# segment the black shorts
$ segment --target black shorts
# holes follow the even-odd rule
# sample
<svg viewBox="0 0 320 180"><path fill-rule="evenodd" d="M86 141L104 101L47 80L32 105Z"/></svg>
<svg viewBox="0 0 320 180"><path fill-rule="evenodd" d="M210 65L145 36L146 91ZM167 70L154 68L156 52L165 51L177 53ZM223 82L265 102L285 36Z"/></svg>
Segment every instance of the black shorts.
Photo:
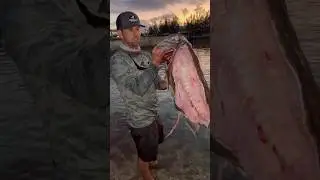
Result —
<svg viewBox="0 0 320 180"><path fill-rule="evenodd" d="M160 123L158 119L148 126L141 128L130 128L132 137L135 143L138 155L138 156L141 160L145 162L149 162L157 160L158 149L158 145L163 142L164 139L163 128L162 124Z"/></svg>

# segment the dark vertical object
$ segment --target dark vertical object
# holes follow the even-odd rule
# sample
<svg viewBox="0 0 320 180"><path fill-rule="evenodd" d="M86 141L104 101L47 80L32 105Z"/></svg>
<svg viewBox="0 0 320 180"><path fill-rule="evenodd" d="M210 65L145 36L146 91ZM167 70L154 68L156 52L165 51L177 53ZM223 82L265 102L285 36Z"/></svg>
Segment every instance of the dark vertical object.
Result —
<svg viewBox="0 0 320 180"><path fill-rule="evenodd" d="M108 15L109 15L109 10L110 12L109 5L109 0L101 0L99 5L98 12L100 13L104 13Z"/></svg>
<svg viewBox="0 0 320 180"><path fill-rule="evenodd" d="M269 0L269 8L272 13L272 17L280 36L281 44L286 49L286 54L289 58L290 63L296 71L300 81L305 105L305 109L307 113L308 124L311 131L315 137L317 141L318 150L318 154L320 154L320 93L319 89L316 83L311 71L307 60L299 44L296 34L287 14L287 9L286 4L284 0L280 0L276 1Z"/></svg>
<svg viewBox="0 0 320 180"><path fill-rule="evenodd" d="M212 0L211 5L211 28L211 59L212 66L211 79L214 92L213 101L213 115L212 136L218 139L236 155L247 174L255 180L271 180L275 179L288 180L320 180L319 152L316 145L316 139L310 132L307 122L312 122L313 132L318 131L319 113L319 93L306 61L301 51L293 29L288 19L284 1L263 0L259 1L242 1ZM220 107L223 101L223 108Z"/></svg>
<svg viewBox="0 0 320 180"><path fill-rule="evenodd" d="M84 22L80 11L74 12L74 16L68 16L60 10L72 11L80 5L83 12L90 14L84 6L67 1L61 5L61 0L52 3L20 5L20 1L6 1L11 6L6 9L6 23L4 27L6 50L14 59L20 69L16 70L13 60L0 61L0 69L5 71L9 70L12 77L7 78L8 82L1 90L0 98L5 100L1 106L0 111L8 109L12 105L13 112L7 124L2 117L4 113L0 112L1 126L0 134L1 140L0 152L6 156L0 156L0 179L93 179L108 179L109 173L108 153L109 109L109 79L108 53L109 45L109 33L104 34L101 30L91 28ZM106 18L100 26L108 31L109 24ZM68 89L68 85L64 81L72 84L70 88L76 94L69 94L63 89ZM25 90L29 91L33 99L29 100L21 96L25 94ZM62 10L59 5L67 8ZM22 84L21 78L26 82ZM11 98L7 93L13 94ZM22 94L18 97L15 93ZM0 81L4 81L1 75ZM21 88L23 84L27 88Z"/></svg>

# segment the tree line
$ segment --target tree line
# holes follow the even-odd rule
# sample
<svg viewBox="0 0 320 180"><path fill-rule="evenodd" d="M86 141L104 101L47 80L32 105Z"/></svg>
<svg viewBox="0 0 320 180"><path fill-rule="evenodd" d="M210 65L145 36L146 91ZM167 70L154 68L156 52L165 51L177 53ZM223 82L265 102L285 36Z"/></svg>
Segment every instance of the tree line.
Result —
<svg viewBox="0 0 320 180"><path fill-rule="evenodd" d="M179 25L178 20L179 19L175 16L172 18L163 18L161 22L159 24L155 23L151 26L149 27L147 35L154 36L169 34L181 32L186 32L189 34L195 34L199 35L209 33L210 31L210 15L209 11L203 12L199 12L199 11L192 14L188 17L183 25Z"/></svg>

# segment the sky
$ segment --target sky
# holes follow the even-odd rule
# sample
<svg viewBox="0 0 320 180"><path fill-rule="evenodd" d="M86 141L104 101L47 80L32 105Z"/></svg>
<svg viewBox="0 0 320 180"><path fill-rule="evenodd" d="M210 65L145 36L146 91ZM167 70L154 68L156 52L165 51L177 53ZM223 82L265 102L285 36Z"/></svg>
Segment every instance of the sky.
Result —
<svg viewBox="0 0 320 180"><path fill-rule="evenodd" d="M210 10L210 0L110 0L110 25L111 29L116 29L115 24L116 19L118 15L122 12L127 10L135 12L139 17L141 21L147 25L148 21L153 18L162 16L166 14L174 14L179 17L183 19L182 9L187 8L190 13L194 12L194 9L199 5L206 10Z"/></svg>

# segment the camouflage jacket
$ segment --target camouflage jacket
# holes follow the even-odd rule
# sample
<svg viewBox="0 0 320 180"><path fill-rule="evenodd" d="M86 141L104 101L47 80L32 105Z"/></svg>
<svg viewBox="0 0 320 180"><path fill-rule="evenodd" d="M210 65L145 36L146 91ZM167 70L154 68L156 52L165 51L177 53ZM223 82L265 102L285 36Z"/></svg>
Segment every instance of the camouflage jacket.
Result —
<svg viewBox="0 0 320 180"><path fill-rule="evenodd" d="M159 68L154 66L151 61L152 59L151 54L145 51L142 51L138 54L127 52L119 48L111 57L110 62L111 78L113 78L116 83L121 95L128 110L129 117L128 118L128 125L134 128L139 128L144 127L152 123L155 119L158 113L158 102L157 95L156 91L159 78L158 73Z"/></svg>

